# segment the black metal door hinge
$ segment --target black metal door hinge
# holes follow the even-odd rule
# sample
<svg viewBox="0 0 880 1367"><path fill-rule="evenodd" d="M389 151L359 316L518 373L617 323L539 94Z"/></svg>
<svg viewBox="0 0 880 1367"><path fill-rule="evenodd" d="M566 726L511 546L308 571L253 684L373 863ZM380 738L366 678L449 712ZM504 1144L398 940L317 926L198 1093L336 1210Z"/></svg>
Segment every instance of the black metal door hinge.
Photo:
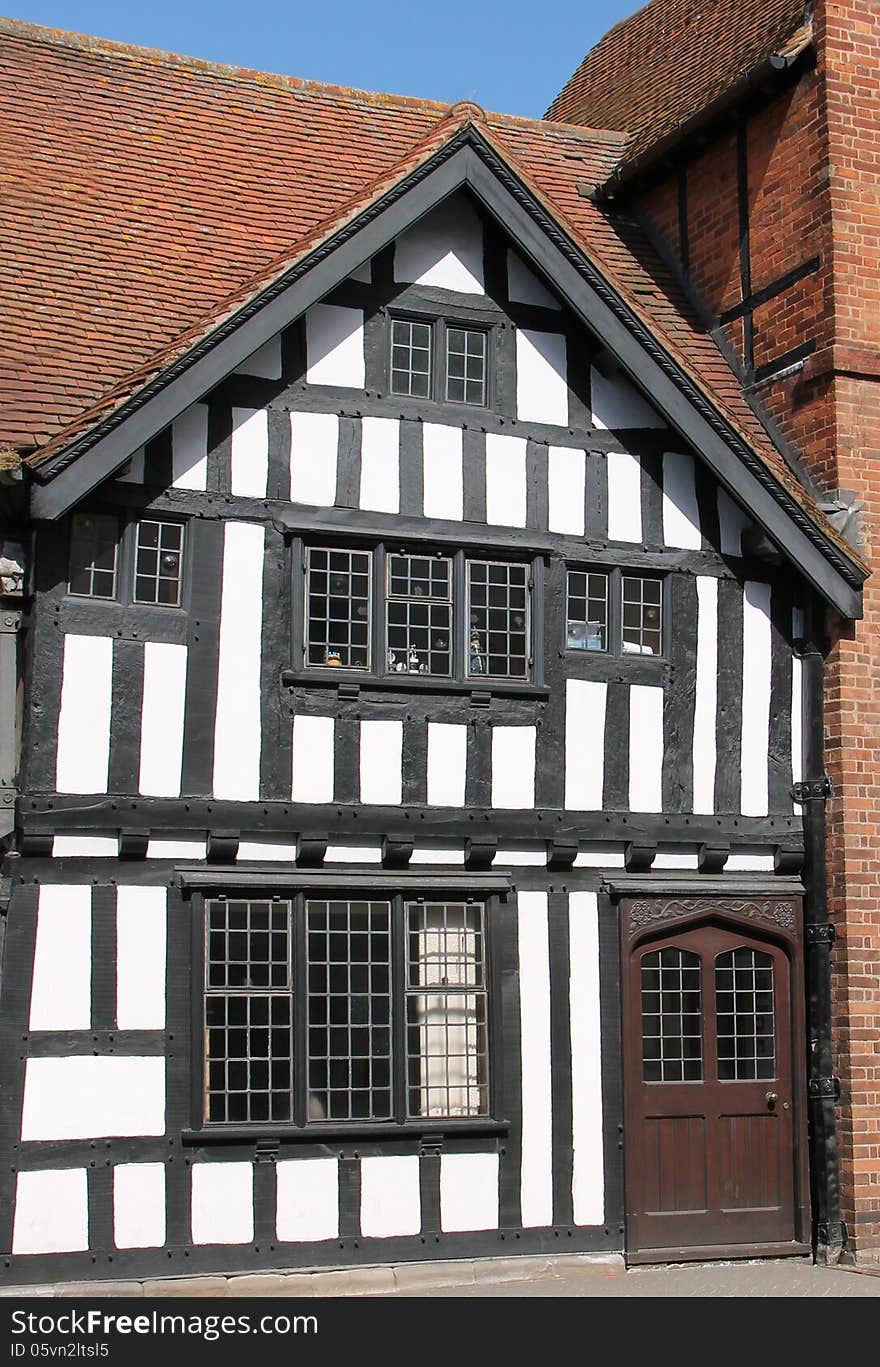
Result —
<svg viewBox="0 0 880 1367"><path fill-rule="evenodd" d="M808 1095L810 1100L826 1100L830 1099L836 1102L840 1100L841 1090L840 1080L835 1076L826 1076L808 1080Z"/></svg>
<svg viewBox="0 0 880 1367"><path fill-rule="evenodd" d="M790 791L791 798L795 803L803 804L809 801L825 801L831 796L832 788L829 776L825 773L821 778L795 782Z"/></svg>
<svg viewBox="0 0 880 1367"><path fill-rule="evenodd" d="M805 928L805 935L807 944L814 945L826 944L830 945L835 942L837 935L836 925L830 922L824 922L816 924L808 924Z"/></svg>

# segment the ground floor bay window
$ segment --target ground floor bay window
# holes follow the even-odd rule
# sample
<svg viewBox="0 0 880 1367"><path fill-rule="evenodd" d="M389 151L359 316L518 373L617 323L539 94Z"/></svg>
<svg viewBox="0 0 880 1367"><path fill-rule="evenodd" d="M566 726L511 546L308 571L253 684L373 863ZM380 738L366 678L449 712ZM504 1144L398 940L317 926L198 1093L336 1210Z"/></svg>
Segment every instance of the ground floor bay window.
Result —
<svg viewBox="0 0 880 1367"><path fill-rule="evenodd" d="M200 899L195 944L200 952L197 1047L203 1072L198 1127L266 1125L307 1128L329 1123L391 1123L488 1118L490 1114L490 1029L487 899L441 896L332 894L300 892L285 896L207 894Z"/></svg>

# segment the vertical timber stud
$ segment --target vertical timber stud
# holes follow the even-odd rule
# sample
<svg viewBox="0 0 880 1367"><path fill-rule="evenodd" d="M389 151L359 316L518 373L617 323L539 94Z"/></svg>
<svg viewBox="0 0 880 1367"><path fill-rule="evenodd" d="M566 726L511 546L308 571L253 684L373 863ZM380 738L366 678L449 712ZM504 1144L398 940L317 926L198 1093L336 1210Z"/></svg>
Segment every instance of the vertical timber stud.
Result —
<svg viewBox="0 0 880 1367"><path fill-rule="evenodd" d="M835 927L827 921L826 823L825 804L830 788L824 771L823 656L820 646L821 617L814 605L811 628L803 650L803 690L804 782L793 785L793 798L803 806L805 858L804 881L806 891L804 902L806 957L810 1178L813 1212L813 1244L816 1263L834 1265L840 1260L847 1233L841 1219L835 1105L839 1089L833 1074L831 1027L831 992L830 951Z"/></svg>

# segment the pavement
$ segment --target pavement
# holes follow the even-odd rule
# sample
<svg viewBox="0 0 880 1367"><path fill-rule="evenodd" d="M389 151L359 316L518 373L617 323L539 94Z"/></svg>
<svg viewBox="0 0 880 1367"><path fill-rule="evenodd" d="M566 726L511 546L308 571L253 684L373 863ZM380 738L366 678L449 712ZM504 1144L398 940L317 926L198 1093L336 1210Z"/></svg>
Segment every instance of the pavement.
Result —
<svg viewBox="0 0 880 1367"><path fill-rule="evenodd" d="M802 1258L745 1262L651 1266L627 1269L621 1256L571 1255L396 1264L352 1269L280 1272L234 1276L211 1276L134 1281L65 1283L0 1290L3 1298L206 1297L433 1297L460 1298L515 1297L618 1298L634 1297L749 1298L880 1297L880 1263L821 1268Z"/></svg>

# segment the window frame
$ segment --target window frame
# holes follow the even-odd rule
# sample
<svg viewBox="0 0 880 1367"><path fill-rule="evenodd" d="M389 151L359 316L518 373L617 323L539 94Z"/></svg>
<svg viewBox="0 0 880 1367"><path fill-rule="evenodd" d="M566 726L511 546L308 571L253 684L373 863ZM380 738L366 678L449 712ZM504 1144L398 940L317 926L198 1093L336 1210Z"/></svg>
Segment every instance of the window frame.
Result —
<svg viewBox="0 0 880 1367"><path fill-rule="evenodd" d="M411 881L408 877L316 874L297 877L247 875L225 878L193 872L191 889L191 1025L190 1126L181 1132L184 1143L255 1141L270 1136L305 1142L373 1136L405 1138L420 1133L506 1133L510 1123L503 1116L502 1086L504 1068L497 916L498 906L511 890L508 880L498 875L472 874L459 881L422 876ZM206 933L208 902L225 899L291 904L291 1028L293 1035L293 1102L291 1120L221 1121L207 1119L207 1055L204 1015L206 996ZM311 900L387 901L391 906L391 959L392 1117L387 1119L308 1119L308 1086L297 1088L296 1077L307 1078L306 902ZM408 1115L407 991L407 903L444 901L480 905L483 909L483 965L485 978L487 1061L487 1114L471 1116L412 1116Z"/></svg>
<svg viewBox="0 0 880 1367"><path fill-rule="evenodd" d="M82 514L115 518L117 530L116 547L115 591L113 597L100 597L73 592L70 588L74 518L70 518L66 538L67 572L65 586L65 599L67 603L92 604L95 610L123 608L150 614L163 613L179 614L188 607L191 524L192 519L174 514L169 515L163 510L156 512L146 508L138 512L128 512L114 508L99 508L79 510ZM135 597L137 543L139 526L143 522L179 525L182 529L178 602L174 603L150 602Z"/></svg>
<svg viewBox="0 0 880 1367"><path fill-rule="evenodd" d="M411 307L388 309L385 355L385 370L386 390L390 398L397 400L448 405L455 409L476 412L494 411L496 407L496 379L497 349L495 333L498 325L484 318L477 318L446 311L421 312ZM423 396L395 391L392 382L393 331L395 322L424 325L430 329L430 369L427 395ZM485 341L484 401L480 404L448 398L448 333L450 329L483 334Z"/></svg>
<svg viewBox="0 0 880 1367"><path fill-rule="evenodd" d="M327 682L333 679L387 685L393 680L399 685L458 690L489 689L543 689L543 656L535 647L543 628L543 558L540 553L517 554L498 549L479 550L469 547L393 541L389 539L367 541L336 537L334 541L301 537L298 541L291 564L301 580L292 597L297 609L292 615L293 659L297 661L297 679ZM388 667L387 605L388 571L390 557L399 554L425 559L448 559L451 563L451 673L441 674L399 672ZM308 663L309 604L308 595L308 554L311 549L367 552L371 557L369 625L369 657L367 666L332 666ZM475 674L469 673L470 610L468 564L474 562L524 566L526 582L526 621L527 673L523 676Z"/></svg>
<svg viewBox="0 0 880 1367"><path fill-rule="evenodd" d="M591 564L566 558L564 562L565 575L562 652L566 660L578 659L668 661L670 636L668 580L670 573L652 568L644 569L621 565ZM569 601L569 576L573 573L603 575L606 580L606 644L603 650L581 649L568 644ZM660 651L655 654L624 650L623 633L623 578L631 578L655 580L660 583Z"/></svg>

